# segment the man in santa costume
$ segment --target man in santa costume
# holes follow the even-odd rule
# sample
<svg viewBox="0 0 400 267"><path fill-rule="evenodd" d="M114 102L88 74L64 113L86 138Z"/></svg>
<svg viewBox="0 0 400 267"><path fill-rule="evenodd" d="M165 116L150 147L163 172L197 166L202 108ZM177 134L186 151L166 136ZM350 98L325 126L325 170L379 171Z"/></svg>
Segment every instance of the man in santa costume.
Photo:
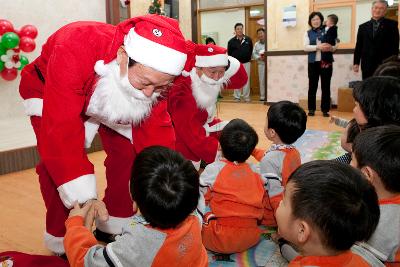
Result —
<svg viewBox="0 0 400 267"><path fill-rule="evenodd" d="M147 15L127 20L116 26L95 22L77 22L64 26L51 36L44 45L40 56L23 70L20 88L27 114L31 117L31 122L36 135L38 148L41 160L36 169L38 174L42 195L47 209L46 220L45 245L56 254L64 254L63 239L65 231L64 223L70 209L76 201L83 203L97 198L96 179L93 166L89 161L85 150L90 144L96 132L99 132L107 157L105 161L107 184L104 200L110 217L107 221L97 221L96 237L101 238L101 234L120 234L123 226L134 213L128 185L133 161L136 155L145 147L153 145L163 145L174 149L175 137L170 117L167 111L165 94L175 77L181 74L187 58L185 42L177 21L169 18L155 15Z"/></svg>
<svg viewBox="0 0 400 267"><path fill-rule="evenodd" d="M229 89L239 88L246 84L248 77L242 64L236 59L227 55L226 49L215 45L210 45L195 44L189 41L187 42L188 54L188 59L181 77L176 79L169 93L168 100L168 109L171 115L175 129L176 139L176 150L182 153L187 159L191 160L197 169L199 169L201 160L210 163L214 161L216 157L218 148L218 134L228 122L223 122L216 118L216 103L220 90L224 88Z"/></svg>

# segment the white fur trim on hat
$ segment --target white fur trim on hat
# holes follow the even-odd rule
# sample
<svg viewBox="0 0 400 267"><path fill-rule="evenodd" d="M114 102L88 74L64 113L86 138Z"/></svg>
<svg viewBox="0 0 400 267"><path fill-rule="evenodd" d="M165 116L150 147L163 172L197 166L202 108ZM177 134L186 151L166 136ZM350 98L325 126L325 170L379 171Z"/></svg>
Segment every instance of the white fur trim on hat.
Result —
<svg viewBox="0 0 400 267"><path fill-rule="evenodd" d="M95 65L94 69L97 74L101 76L102 76L106 75L109 71L109 68L104 64L104 60L98 60L95 64Z"/></svg>
<svg viewBox="0 0 400 267"><path fill-rule="evenodd" d="M208 67L227 66L228 64L228 56L225 54L216 54L218 55L206 56L197 56L196 54L196 61L195 66L198 67Z"/></svg>
<svg viewBox="0 0 400 267"><path fill-rule="evenodd" d="M89 200L97 198L96 178L94 174L86 174L88 175L83 175L72 180L62 185L57 188L61 199L64 205L69 209L73 207L75 201L78 201L80 203L84 203Z"/></svg>
<svg viewBox="0 0 400 267"><path fill-rule="evenodd" d="M224 78L228 80L229 79L234 75L235 75L237 71L238 71L240 67L240 63L237 59L230 56L228 56L228 59L230 63L229 67L225 72Z"/></svg>
<svg viewBox="0 0 400 267"><path fill-rule="evenodd" d="M149 40L143 37L136 33L134 28L131 28L129 32L125 37L124 43L125 49L129 57L142 64L161 72L176 76L180 75L184 67L187 58L186 54L163 45Z"/></svg>

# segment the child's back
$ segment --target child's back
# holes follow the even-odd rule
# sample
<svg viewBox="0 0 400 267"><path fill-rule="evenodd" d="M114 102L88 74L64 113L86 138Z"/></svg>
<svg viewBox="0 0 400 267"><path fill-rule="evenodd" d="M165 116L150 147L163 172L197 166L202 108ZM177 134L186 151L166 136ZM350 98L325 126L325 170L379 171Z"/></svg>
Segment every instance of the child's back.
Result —
<svg viewBox="0 0 400 267"><path fill-rule="evenodd" d="M307 117L305 111L298 105L289 101L281 101L271 105L267 113L267 119L264 131L268 139L273 142L269 150L262 154L257 149L253 155L260 161L260 173L266 184L266 188L268 196L265 206L265 212L262 224L269 226L276 226L276 222L274 214L282 197L282 193L289 177L293 171L301 165L301 159L300 154L293 144L305 131L306 127ZM260 160L260 155L254 155L258 153L263 156Z"/></svg>
<svg viewBox="0 0 400 267"><path fill-rule="evenodd" d="M237 119L230 122L223 130L220 139L222 151L225 158L208 165L201 175L201 183L208 188L205 196L206 202L209 206L211 211L204 216L205 221L202 232L204 246L213 251L223 253L232 253L244 251L258 242L260 237L261 231L258 227L258 221L263 217L263 199L265 195L263 184L259 175L245 161L250 155L258 141L258 137L254 130L248 124L241 120Z"/></svg>
<svg viewBox="0 0 400 267"><path fill-rule="evenodd" d="M191 162L185 159L178 153L167 148L155 146L144 149L135 159L130 186L132 197L138 208L138 212L128 224L124 225L122 235L116 238L115 242L109 243L106 247L99 245L91 232L83 226L84 218L80 216L71 216L66 222L67 231L64 243L71 266L182 266L208 266L208 260L206 251L202 243L201 234L201 223L195 211L199 196L199 179L198 174Z"/></svg>

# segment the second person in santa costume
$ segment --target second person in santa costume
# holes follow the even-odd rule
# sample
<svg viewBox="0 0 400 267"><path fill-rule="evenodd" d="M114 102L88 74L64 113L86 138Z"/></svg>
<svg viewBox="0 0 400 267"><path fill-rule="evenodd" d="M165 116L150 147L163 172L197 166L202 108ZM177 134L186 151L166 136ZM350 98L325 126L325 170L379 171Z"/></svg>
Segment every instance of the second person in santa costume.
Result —
<svg viewBox="0 0 400 267"><path fill-rule="evenodd" d="M216 117L216 104L219 92L224 88L228 89L239 88L246 84L248 78L245 70L242 64L236 59L227 55L226 49L215 45L207 45L197 44L187 41L188 57L185 68L180 77L175 80L168 97L168 110L172 118L176 136L176 150L180 152L188 159L192 161L196 168L199 169L201 160L210 163L214 161L216 157L218 148L218 134L227 123L220 120Z"/></svg>

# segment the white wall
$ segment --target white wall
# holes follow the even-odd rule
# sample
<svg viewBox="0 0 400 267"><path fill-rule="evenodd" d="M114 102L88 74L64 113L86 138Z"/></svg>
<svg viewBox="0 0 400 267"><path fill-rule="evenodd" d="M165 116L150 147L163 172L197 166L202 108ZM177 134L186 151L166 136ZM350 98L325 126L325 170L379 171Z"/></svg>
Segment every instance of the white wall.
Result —
<svg viewBox="0 0 400 267"><path fill-rule="evenodd" d="M356 38L358 31L358 26L363 23L369 21L371 18L371 12L372 2L374 1L368 0L370 1L357 2L356 7L356 19L355 38Z"/></svg>
<svg viewBox="0 0 400 267"><path fill-rule="evenodd" d="M239 22L245 25L245 12L244 8L236 8L234 9L202 12L200 13L201 19L201 34L203 35L209 33L218 33L218 40L216 40L217 45L224 47L228 47L227 46L228 41L234 36L234 25Z"/></svg>
<svg viewBox="0 0 400 267"><path fill-rule="evenodd" d="M268 68L267 101L271 102L275 102L283 100L289 100L297 103L301 99L306 99L308 90L307 61L307 55L291 55L289 56L272 56L268 57ZM339 87L347 87L350 81L361 80L360 73L356 74L352 71L353 58L353 54L340 54L336 53L334 56L335 61L333 65L333 73L331 83L331 96L333 104L337 104L338 90ZM320 81L317 93L317 99L320 99Z"/></svg>
<svg viewBox="0 0 400 267"><path fill-rule="evenodd" d="M27 24L32 24L38 28L38 35L35 40L36 44L36 49L30 53L20 52L28 57L31 62L40 54L42 46L49 36L59 28L64 25L74 21L83 20L99 21L106 22L106 5L104 0L70 0L66 1L56 0L11 0L9 1L1 1L1 5L0 18L9 20L13 23L14 27L18 29ZM0 79L0 120L5 119L9 120L13 117L24 116L22 105L22 101L19 96L18 89L20 78L18 74L18 78L11 82Z"/></svg>
<svg viewBox="0 0 400 267"><path fill-rule="evenodd" d="M268 51L284 51L303 50L303 40L304 34L309 28L308 24L309 8L309 0L277 0L275 1L267 1L267 15L268 19L266 32L268 48ZM294 27L285 27L282 22L283 18L283 9L296 4L296 13L297 25Z"/></svg>

